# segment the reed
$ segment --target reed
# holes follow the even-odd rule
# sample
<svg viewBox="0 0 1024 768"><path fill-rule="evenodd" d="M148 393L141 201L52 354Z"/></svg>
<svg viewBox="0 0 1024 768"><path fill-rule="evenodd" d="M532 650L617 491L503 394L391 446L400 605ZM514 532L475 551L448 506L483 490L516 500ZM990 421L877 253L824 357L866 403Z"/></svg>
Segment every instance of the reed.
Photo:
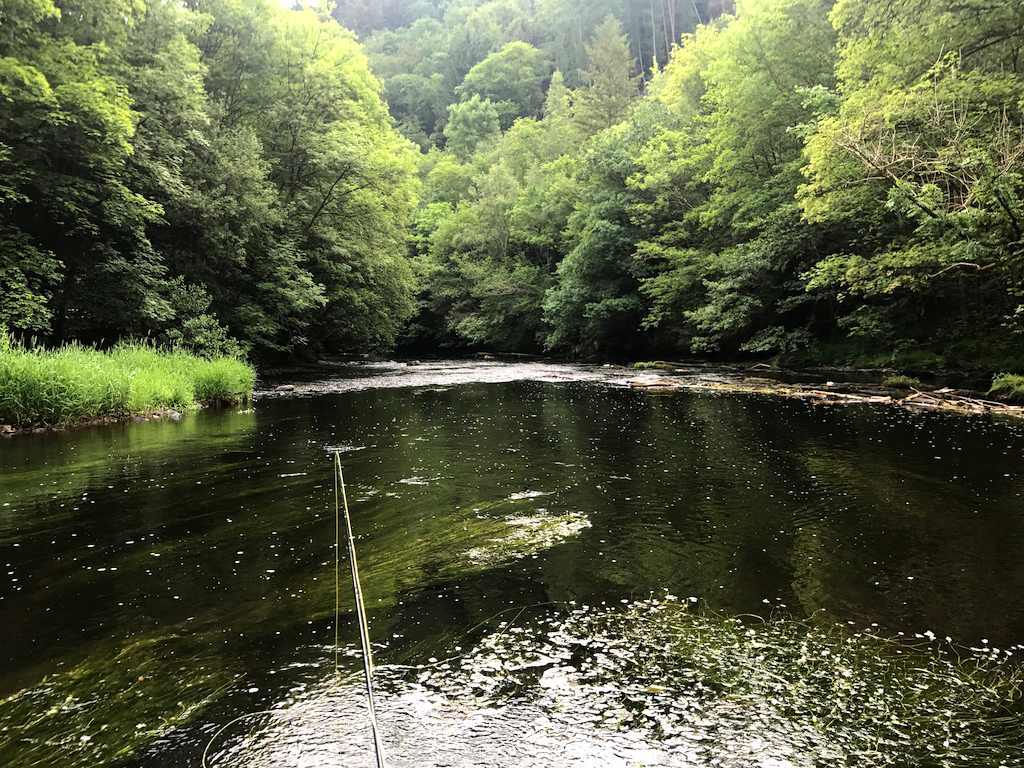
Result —
<svg viewBox="0 0 1024 768"><path fill-rule="evenodd" d="M178 350L160 349L146 342L123 342L105 352L73 342L56 349L35 348L16 341L0 327L0 423L17 427L36 425L67 425L101 419L117 419L154 411L181 411L209 404L239 402L251 396L255 381L255 370L242 360L226 357L206 359Z"/></svg>

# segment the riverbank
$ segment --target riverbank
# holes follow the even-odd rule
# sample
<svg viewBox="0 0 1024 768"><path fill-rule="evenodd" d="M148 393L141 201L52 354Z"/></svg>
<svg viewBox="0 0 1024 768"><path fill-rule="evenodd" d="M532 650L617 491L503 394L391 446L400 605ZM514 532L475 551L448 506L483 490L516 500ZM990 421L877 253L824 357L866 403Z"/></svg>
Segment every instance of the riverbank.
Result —
<svg viewBox="0 0 1024 768"><path fill-rule="evenodd" d="M244 401L251 397L256 379L255 369L244 361L229 357L207 359L176 350L162 350L143 343L122 343L107 351L72 344L53 350L24 347L4 335L0 335L0 433L11 433L27 429L65 427L98 422L122 420L152 414L171 414L208 405Z"/></svg>

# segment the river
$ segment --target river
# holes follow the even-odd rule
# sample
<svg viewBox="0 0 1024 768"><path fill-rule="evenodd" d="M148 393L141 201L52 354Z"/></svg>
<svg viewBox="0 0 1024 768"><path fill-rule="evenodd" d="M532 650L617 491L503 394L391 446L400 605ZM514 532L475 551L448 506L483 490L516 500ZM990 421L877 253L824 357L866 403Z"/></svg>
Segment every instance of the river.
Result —
<svg viewBox="0 0 1024 768"><path fill-rule="evenodd" d="M651 600L675 600L724 616L781 614L899 637L936 636L962 646L1008 648L1024 642L1024 476L1024 424L991 418L908 413L892 406L816 404L767 395L638 391L625 386L633 372L591 366L496 362L339 365L277 397L271 389L252 406L188 414L179 422L156 420L9 438L0 443L0 698L0 764L7 766L263 766L372 765L349 586L342 582L340 623L335 627L335 495L329 450L341 450L380 682L378 708L391 765L508 765L813 765L762 733L736 738L726 759L697 737L675 742L622 727L607 703L571 699L573 667L554 642L570 617ZM517 668L534 670L506 691L491 673L540 637L546 645Z"/></svg>

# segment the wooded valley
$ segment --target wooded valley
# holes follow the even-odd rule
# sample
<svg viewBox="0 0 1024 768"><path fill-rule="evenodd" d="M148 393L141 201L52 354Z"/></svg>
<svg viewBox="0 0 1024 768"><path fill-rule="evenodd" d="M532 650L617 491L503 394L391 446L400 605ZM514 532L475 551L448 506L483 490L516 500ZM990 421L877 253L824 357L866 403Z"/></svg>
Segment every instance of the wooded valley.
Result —
<svg viewBox="0 0 1024 768"><path fill-rule="evenodd" d="M292 9L264 0L2 0L0 24L0 324L51 343L146 336L193 349L269 356L392 349L543 352L582 357L779 357L792 361L1012 370L1020 368L1024 277L1024 6L975 0L777 0L703 1L462 0L349 2Z"/></svg>

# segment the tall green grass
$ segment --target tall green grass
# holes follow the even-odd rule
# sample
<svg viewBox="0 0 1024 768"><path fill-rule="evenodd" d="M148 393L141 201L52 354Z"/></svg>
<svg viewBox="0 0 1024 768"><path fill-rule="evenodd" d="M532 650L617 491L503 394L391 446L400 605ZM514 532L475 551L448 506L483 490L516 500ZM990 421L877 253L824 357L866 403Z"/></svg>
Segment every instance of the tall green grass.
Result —
<svg viewBox="0 0 1024 768"><path fill-rule="evenodd" d="M97 419L122 418L151 411L191 409L203 404L230 403L248 399L255 385L255 370L245 362L234 358L205 359L177 350L163 350L143 342L124 342L105 352L73 343L54 350L27 347L15 341L0 327L0 424L27 426L36 424L65 425Z"/></svg>
<svg viewBox="0 0 1024 768"><path fill-rule="evenodd" d="M993 382L988 394L994 396L999 397L1010 402L1019 403L1024 402L1024 376L1006 373L1001 373L994 377Z"/></svg>

